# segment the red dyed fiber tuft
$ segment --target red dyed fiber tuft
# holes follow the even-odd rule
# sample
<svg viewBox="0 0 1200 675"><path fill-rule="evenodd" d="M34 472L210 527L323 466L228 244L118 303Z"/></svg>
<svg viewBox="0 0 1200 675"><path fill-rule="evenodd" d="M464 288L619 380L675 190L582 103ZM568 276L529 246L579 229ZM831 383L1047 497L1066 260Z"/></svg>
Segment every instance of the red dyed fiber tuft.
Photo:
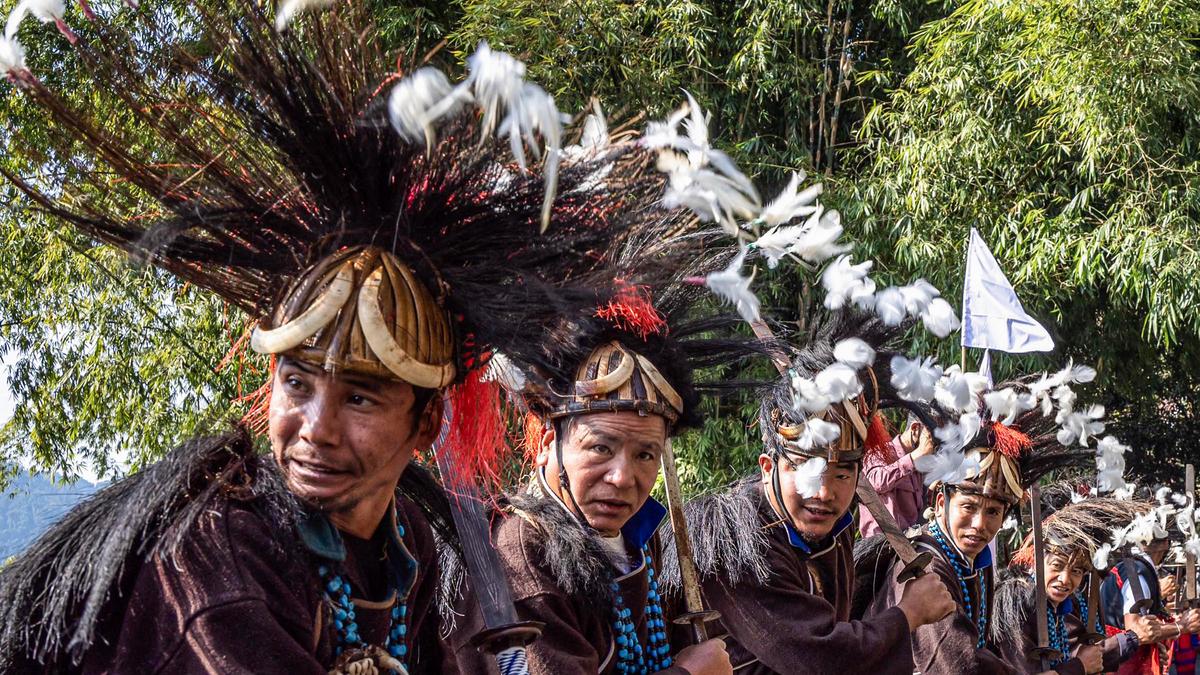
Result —
<svg viewBox="0 0 1200 675"><path fill-rule="evenodd" d="M864 448L864 461L869 456L882 456L888 465L896 460L895 451L892 445L892 434L882 416L877 412L871 416Z"/></svg>
<svg viewBox="0 0 1200 675"><path fill-rule="evenodd" d="M1032 448L1032 443L1028 436L1020 431L1004 425L998 422L991 422L994 441L993 449L1010 458L1017 459L1024 453Z"/></svg>
<svg viewBox="0 0 1200 675"><path fill-rule="evenodd" d="M442 477L449 489L473 485L486 492L485 487L500 487L502 463L510 452L507 438L502 396L498 383L482 381L483 369L478 369L468 375L464 383L451 389L448 395L452 406L452 425L444 446L438 452L451 452L454 459L455 475Z"/></svg>
<svg viewBox="0 0 1200 675"><path fill-rule="evenodd" d="M643 286L627 285L617 280L622 288L612 300L596 310L594 315L611 323L618 328L637 334L644 340L651 334L666 335L667 325L665 321L653 306L649 291Z"/></svg>
<svg viewBox="0 0 1200 675"><path fill-rule="evenodd" d="M260 435L266 433L268 429L273 377L277 363L276 356L271 354L266 379L260 387L250 393L242 395L234 399L234 403L248 403L248 408L241 420L241 424L254 433Z"/></svg>
<svg viewBox="0 0 1200 675"><path fill-rule="evenodd" d="M522 428L522 436L523 462L525 467L531 470L536 464L537 456L541 448L541 439L545 432L545 425L541 418L532 413L525 413Z"/></svg>
<svg viewBox="0 0 1200 675"><path fill-rule="evenodd" d="M1032 541L1032 531L1026 535L1022 543L1021 547L1013 554L1010 560L1010 565L1018 565L1027 569L1032 570L1035 562L1035 558Z"/></svg>

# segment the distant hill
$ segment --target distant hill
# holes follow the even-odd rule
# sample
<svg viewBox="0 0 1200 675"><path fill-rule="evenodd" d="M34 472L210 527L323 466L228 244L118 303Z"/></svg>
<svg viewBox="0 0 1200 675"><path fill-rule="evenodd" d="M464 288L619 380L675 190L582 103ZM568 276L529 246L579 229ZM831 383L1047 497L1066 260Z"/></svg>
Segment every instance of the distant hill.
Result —
<svg viewBox="0 0 1200 675"><path fill-rule="evenodd" d="M48 527L81 500L100 489L104 484L94 485L81 480L71 485L56 485L47 475L32 476L22 475L13 480L6 492L0 495L0 563L21 551Z"/></svg>

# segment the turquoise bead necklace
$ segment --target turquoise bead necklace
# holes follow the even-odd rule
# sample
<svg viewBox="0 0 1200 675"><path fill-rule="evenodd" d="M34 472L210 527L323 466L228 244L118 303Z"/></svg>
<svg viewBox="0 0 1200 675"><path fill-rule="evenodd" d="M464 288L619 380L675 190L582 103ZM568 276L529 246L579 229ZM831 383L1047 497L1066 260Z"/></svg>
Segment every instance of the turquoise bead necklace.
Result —
<svg viewBox="0 0 1200 675"><path fill-rule="evenodd" d="M672 662L662 606L662 599L648 547L643 547L642 554L647 571L649 589L644 614L647 630L647 644L644 648L637 634L637 629L631 618L631 610L625 606L618 583L614 582L610 586L614 595L612 628L615 642L616 661L615 668L618 673L630 675L648 675L670 667Z"/></svg>
<svg viewBox="0 0 1200 675"><path fill-rule="evenodd" d="M345 576L332 571L327 565L318 565L318 572L324 584L325 599L329 604L337 639L335 647L335 656L339 656L348 649L368 647L359 632L354 605L350 597L351 587ZM389 620L388 636L383 647L392 657L406 664L408 621L407 603L397 602L392 608ZM397 524L397 531L400 538L404 537L405 531L402 525Z"/></svg>
<svg viewBox="0 0 1200 675"><path fill-rule="evenodd" d="M959 553L954 550L948 545L937 521L933 520L930 524L930 533L954 568L960 587L964 601L965 610L967 615L974 618L978 632L977 648L983 648L986 643L987 611L987 581L985 576L979 575L980 584L979 611L977 615L972 615L972 599L966 579L975 572L969 570L966 562Z"/></svg>

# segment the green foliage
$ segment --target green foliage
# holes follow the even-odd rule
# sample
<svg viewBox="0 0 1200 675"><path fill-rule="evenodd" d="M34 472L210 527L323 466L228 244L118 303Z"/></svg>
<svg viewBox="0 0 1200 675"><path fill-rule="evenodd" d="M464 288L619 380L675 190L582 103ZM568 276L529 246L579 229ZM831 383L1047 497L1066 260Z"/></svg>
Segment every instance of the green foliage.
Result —
<svg viewBox="0 0 1200 675"><path fill-rule="evenodd" d="M925 274L949 295L961 288L960 269L968 228L978 226L1031 312L1050 319L1064 354L1099 364L1112 411L1121 422L1112 428L1158 447L1138 449L1158 455L1169 435L1148 439L1180 413L1192 415L1200 313L1195 312L1200 173L1196 164L1200 86L1195 39L1200 22L1200 7L1188 2L1148 3L1119 0L1075 2L969 1L946 18L924 25L912 43L915 66L889 100L872 109L861 130L864 171L846 190L850 221L865 228L875 254L889 275ZM1177 397L1166 408L1156 403L1163 394Z"/></svg>

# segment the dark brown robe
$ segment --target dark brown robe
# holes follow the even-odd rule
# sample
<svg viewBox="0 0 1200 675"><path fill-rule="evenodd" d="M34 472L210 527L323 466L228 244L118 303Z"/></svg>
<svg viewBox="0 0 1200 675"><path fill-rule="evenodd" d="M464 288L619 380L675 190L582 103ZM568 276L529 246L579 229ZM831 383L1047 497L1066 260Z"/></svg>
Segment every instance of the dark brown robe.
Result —
<svg viewBox="0 0 1200 675"><path fill-rule="evenodd" d="M996 594L998 603L1014 603L1013 607L1002 614L1019 620L1019 626L993 626L993 632L995 648L1008 662L1017 666L1018 672L1032 674L1050 671L1065 675L1084 675L1085 671L1082 662L1076 657L1087 630L1080 619L1073 600L1069 599L1055 610L1064 613L1064 621L1066 625L1071 658L1056 666L1043 668L1040 660L1030 657L1031 650L1038 644L1036 615L1034 609L1036 601L1033 591L1033 578L1022 570L1016 577L1000 582L1004 585ZM1100 644L1103 651L1102 659L1105 672L1115 671L1121 662L1120 636L1112 636Z"/></svg>
<svg viewBox="0 0 1200 675"><path fill-rule="evenodd" d="M347 548L334 526L321 514L308 514L292 547L245 503L221 498L191 527L176 554L168 559L156 556L142 565L122 614L113 618L114 634L110 641L94 644L82 663L83 673L190 673L323 674L333 667L336 637L316 565L325 564L340 568L350 580L361 638L372 644L383 645L388 630L390 609L396 601L408 603L407 661L411 673L449 673L458 671L440 644L437 613L430 611L438 581L434 540L428 523L415 504L398 497L395 518L385 518L375 538ZM374 598L356 597L372 586L384 591ZM394 535L397 520L406 529L403 540ZM398 592L387 592L389 575Z"/></svg>
<svg viewBox="0 0 1200 675"><path fill-rule="evenodd" d="M611 591L604 590L608 579L615 580L643 647L648 644L645 609L649 587L648 568L642 563L626 574L616 570L598 542L598 534L579 525L557 498L548 495L540 483L528 494L512 498L512 509L493 526L494 541L510 585L518 618L523 621L537 621L544 624L540 638L527 647L529 675L607 675L616 672L616 645L614 641ZM482 616L467 583L457 605L459 617L450 637L461 672L473 674L498 673L493 657L480 653L468 642L483 629ZM661 536L670 536L668 527L659 528L662 507L651 500L635 518L655 521L641 524L654 533L646 533L655 569L659 566L662 551ZM633 533L624 530L630 560L641 561ZM664 675L686 675L686 670L675 666L659 671ZM668 604L663 606L669 630L673 611ZM657 506L657 516L643 517Z"/></svg>
<svg viewBox="0 0 1200 675"><path fill-rule="evenodd" d="M978 602L973 602L971 615L966 614L963 594L953 566L927 531L923 531L912 540L918 550L928 550L934 555L928 571L937 574L947 586L959 609L940 621L920 627L912 633L912 646L915 671L927 675L985 675L1018 673L1018 667L1008 663L987 646L976 648L979 635L976 621L980 608ZM869 620L896 606L902 594L902 585L895 581L903 565L897 560L892 566L880 590L867 609L864 619ZM993 584L990 552L986 549L977 558L975 571L965 581L973 599L979 597L981 583L987 587L987 606L992 607Z"/></svg>
<svg viewBox="0 0 1200 675"><path fill-rule="evenodd" d="M853 517L847 513L827 541L811 546L775 514L758 481L745 481L732 489L745 491L756 507L756 522L746 524L747 531L757 529L764 539L760 559L766 578L744 573L735 583L723 572L729 565L710 565L703 577L703 593L707 605L721 613L720 629L709 632L715 635L728 632L727 644L736 672L756 675L837 673L851 663L855 672L906 675L914 672L907 619L898 607L887 608L869 621L850 621L850 603L854 584ZM747 536L750 532L728 532L729 537ZM688 509L694 519L698 507Z"/></svg>

